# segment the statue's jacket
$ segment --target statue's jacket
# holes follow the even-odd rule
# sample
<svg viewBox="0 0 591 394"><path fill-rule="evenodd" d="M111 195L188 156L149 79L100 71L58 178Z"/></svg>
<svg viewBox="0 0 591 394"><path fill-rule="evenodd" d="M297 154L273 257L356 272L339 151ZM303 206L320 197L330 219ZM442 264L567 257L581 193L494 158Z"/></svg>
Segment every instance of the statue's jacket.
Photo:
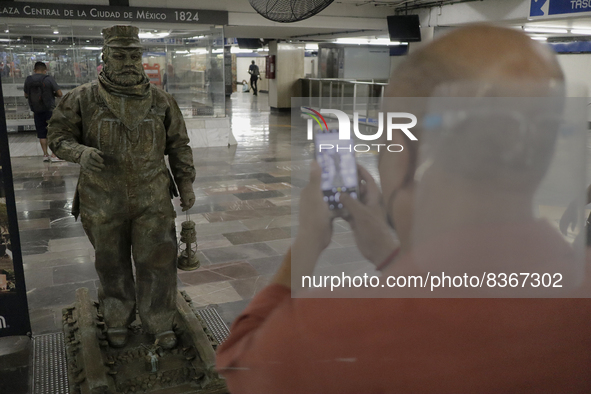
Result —
<svg viewBox="0 0 591 394"><path fill-rule="evenodd" d="M135 216L144 214L145 209L166 216L175 215L170 199L175 186L165 163L165 156L168 155L169 164L174 180L181 191L191 189L195 176L192 153L182 114L173 96L150 84L148 94L142 98L110 95L99 82L95 81L78 87L66 94L54 111L48 127L49 146L57 156L68 161L79 163L82 152L89 146L102 150L105 167L100 173L81 168L72 214L78 215L78 203L83 222L85 215L107 220L114 215Z"/></svg>

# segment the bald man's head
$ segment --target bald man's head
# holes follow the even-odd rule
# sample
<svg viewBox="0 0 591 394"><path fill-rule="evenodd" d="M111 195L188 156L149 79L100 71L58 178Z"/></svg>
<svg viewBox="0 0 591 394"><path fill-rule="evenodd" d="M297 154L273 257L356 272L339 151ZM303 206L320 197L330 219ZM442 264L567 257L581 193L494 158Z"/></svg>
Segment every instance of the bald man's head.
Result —
<svg viewBox="0 0 591 394"><path fill-rule="evenodd" d="M501 115L490 118L496 122L485 122L492 108L486 104L495 103L495 98L555 96L564 79L556 57L550 49L516 30L485 25L472 25L457 29L425 45L409 55L392 74L385 96L405 98L385 105L384 111L408 111L423 119L428 100L406 100L407 97L487 97L483 99L466 101L482 108L470 108L470 117L463 120L462 110L455 113L461 121L439 143L437 152L446 152L448 156L436 155L417 177L419 147L424 141L421 121L412 131L419 141L411 141L400 133L392 135L392 143L403 145L404 149L398 153L380 152L378 167L385 205L398 234L402 249L408 249L411 244L416 186L422 182L430 188L430 197L451 189L450 196L469 191L472 197L477 190L483 198L475 198L476 206L485 199L489 201L500 195L494 186L503 186L504 190L521 188L519 196L531 195L546 171L555 142L556 130L544 130L540 138L539 128L534 142L527 140L529 132L521 139L519 133L510 133L510 128L516 126L511 113L528 114L528 100L512 99L519 104L510 107L511 100L500 100ZM536 108L535 114L546 114L554 112ZM504 208L506 201L501 198L496 206ZM435 198L427 201L442 204L443 199ZM448 101L436 98L429 101L440 103ZM490 170L489 163L501 163ZM450 106L460 101L449 100ZM488 128L479 127L484 121ZM428 212L446 212L442 209ZM543 122L547 129L550 123ZM382 143L391 143L383 138Z"/></svg>
<svg viewBox="0 0 591 394"><path fill-rule="evenodd" d="M439 85L461 81L486 82L504 84L509 84L513 81L520 83L546 83L552 81L563 82L563 75L555 55L550 49L517 30L487 25L472 25L457 29L413 52L394 72L386 92L386 96L395 97L429 97Z"/></svg>

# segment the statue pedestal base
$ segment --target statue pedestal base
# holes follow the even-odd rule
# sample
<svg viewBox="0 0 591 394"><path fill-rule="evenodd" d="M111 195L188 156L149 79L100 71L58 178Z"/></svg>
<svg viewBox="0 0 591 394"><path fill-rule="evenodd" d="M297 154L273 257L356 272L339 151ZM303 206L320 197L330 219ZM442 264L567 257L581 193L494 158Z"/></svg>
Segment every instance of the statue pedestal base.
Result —
<svg viewBox="0 0 591 394"><path fill-rule="evenodd" d="M225 382L214 369L215 361L215 349L219 344L215 337L207 329L204 323L192 310L189 305L190 300L181 294L177 293L177 307L178 315L175 330L179 343L174 349L165 350L154 344L153 336L143 332L139 320L130 325L130 335L126 346L122 348L112 348L107 342L105 332L106 328L98 309L98 303L91 301L86 288L79 288L76 294L77 302L63 310L63 323L68 365L68 374L70 385L70 394L116 394L139 393L162 394L208 394L227 393Z"/></svg>

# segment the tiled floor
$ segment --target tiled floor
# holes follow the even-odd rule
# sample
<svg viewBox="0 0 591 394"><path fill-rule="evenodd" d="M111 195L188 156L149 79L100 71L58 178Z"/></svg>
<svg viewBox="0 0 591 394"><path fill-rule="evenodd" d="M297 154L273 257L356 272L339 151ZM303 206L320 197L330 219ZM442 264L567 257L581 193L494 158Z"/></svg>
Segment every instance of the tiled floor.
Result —
<svg viewBox="0 0 591 394"><path fill-rule="evenodd" d="M228 112L238 145L230 148L207 148L193 149L197 176L194 186L197 201L189 213L197 228L201 268L191 272L178 271L178 285L200 305L216 304L224 319L230 323L258 291L265 286L276 270L290 244L292 214L294 214L292 193L305 185L306 180L292 175L293 168L306 169L309 159L304 155L297 163L291 160L293 144L305 147L308 143L304 139L292 138L290 112L270 112L265 94L257 97L239 93L228 99ZM93 264L93 250L80 224L69 214L78 174L78 165L67 163L43 163L40 157L13 157L15 189L30 311L34 334L61 331L61 307L73 302L75 290L80 287L88 287L95 298L98 281ZM362 259L352 247L353 241L346 223L336 223L335 238L329 253L341 254L346 262ZM9 136L18 149L31 149L27 144L37 144L35 133ZM178 213L177 230L185 219L177 198L174 202Z"/></svg>

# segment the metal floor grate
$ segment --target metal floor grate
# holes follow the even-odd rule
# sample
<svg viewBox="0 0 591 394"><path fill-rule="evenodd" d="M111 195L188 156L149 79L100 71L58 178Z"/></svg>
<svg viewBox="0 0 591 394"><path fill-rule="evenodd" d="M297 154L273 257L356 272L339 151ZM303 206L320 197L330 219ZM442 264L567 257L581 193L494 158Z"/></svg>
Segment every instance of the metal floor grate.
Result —
<svg viewBox="0 0 591 394"><path fill-rule="evenodd" d="M228 328L226 324L221 317L215 308L207 307L203 309L196 309L195 311L204 321L211 332L215 338L220 344L224 342L230 333Z"/></svg>
<svg viewBox="0 0 591 394"><path fill-rule="evenodd" d="M69 394L68 384L67 367L63 333L50 334L35 336L33 338L34 347L33 354L34 359L33 374L33 394Z"/></svg>
<svg viewBox="0 0 591 394"><path fill-rule="evenodd" d="M33 369L33 389L32 394L69 394L69 388L67 372L67 364L65 350L63 333L45 334L44 335L34 336L33 341L34 346L33 351L34 362ZM215 308L208 307L195 311L203 320L217 341L221 344L229 336L229 329Z"/></svg>

